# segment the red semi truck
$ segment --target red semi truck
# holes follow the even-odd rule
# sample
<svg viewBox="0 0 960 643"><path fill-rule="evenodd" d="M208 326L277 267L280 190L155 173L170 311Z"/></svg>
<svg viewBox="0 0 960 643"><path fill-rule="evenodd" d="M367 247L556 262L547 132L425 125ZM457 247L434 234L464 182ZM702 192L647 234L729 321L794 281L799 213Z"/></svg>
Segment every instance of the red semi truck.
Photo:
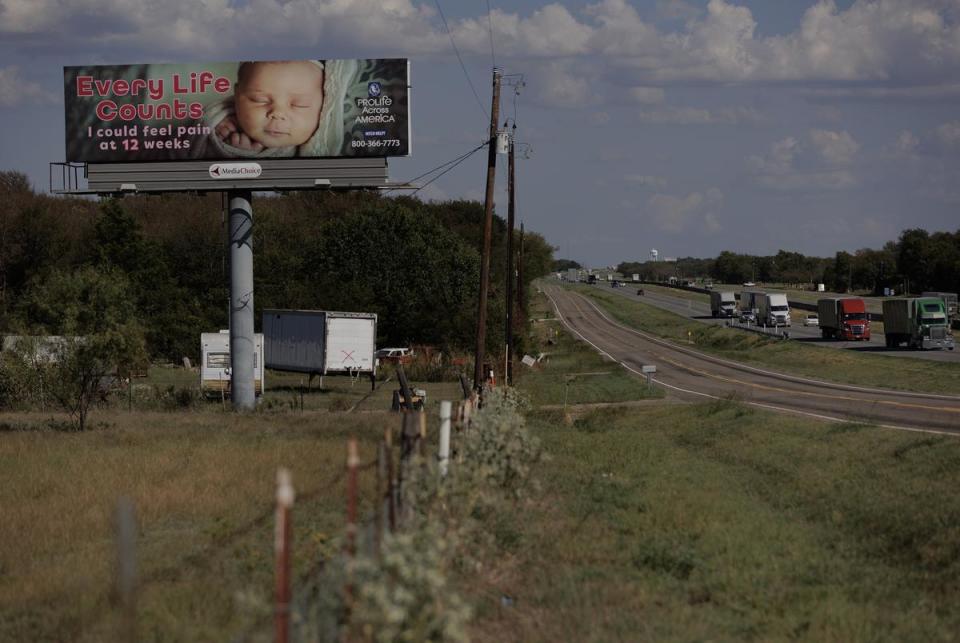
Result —
<svg viewBox="0 0 960 643"><path fill-rule="evenodd" d="M845 340L870 340L870 325L864 300L860 298L828 298L818 300L819 325L823 338L827 339L831 338Z"/></svg>

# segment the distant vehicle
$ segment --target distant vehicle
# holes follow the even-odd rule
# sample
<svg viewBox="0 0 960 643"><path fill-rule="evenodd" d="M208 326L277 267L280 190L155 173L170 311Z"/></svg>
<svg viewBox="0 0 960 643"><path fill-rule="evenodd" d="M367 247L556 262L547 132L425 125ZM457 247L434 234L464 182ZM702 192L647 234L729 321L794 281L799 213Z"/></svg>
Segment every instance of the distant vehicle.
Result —
<svg viewBox="0 0 960 643"><path fill-rule="evenodd" d="M758 300L758 315L757 320L760 324L777 327L782 326L791 327L791 321L788 301L785 293L762 293Z"/></svg>
<svg viewBox="0 0 960 643"><path fill-rule="evenodd" d="M871 340L870 323L867 316L865 303L863 299L854 297L847 298L827 298L819 299L817 304L821 331L823 339L834 338L844 340Z"/></svg>
<svg viewBox="0 0 960 643"><path fill-rule="evenodd" d="M920 297L934 297L942 299L944 303L948 320L948 324L950 324L958 319L958 293L938 292L923 292Z"/></svg>
<svg viewBox="0 0 960 643"><path fill-rule="evenodd" d="M589 274L591 275L588 275L587 283L593 285L597 283L597 275L593 274Z"/></svg>
<svg viewBox="0 0 960 643"><path fill-rule="evenodd" d="M764 296L763 291L751 290L743 290L740 294L740 309L752 311L754 314L754 321L756 321L756 316L758 312L760 304L760 298Z"/></svg>
<svg viewBox="0 0 960 643"><path fill-rule="evenodd" d="M819 316L815 313L811 313L806 316L803 322L803 327L819 326Z"/></svg>
<svg viewBox="0 0 960 643"><path fill-rule="evenodd" d="M736 314L736 300L733 292L710 291L710 300L711 312L713 317L734 317Z"/></svg>
<svg viewBox="0 0 960 643"><path fill-rule="evenodd" d="M414 354L409 348L396 347L392 348L383 348L376 351L376 358L382 363L395 363L406 364L411 361Z"/></svg>
<svg viewBox="0 0 960 643"><path fill-rule="evenodd" d="M639 296L643 296L644 294L644 290L641 288L637 290L637 295Z"/></svg>
<svg viewBox="0 0 960 643"><path fill-rule="evenodd" d="M954 349L954 339L947 323L947 317L943 299L939 298L926 298L887 299L883 301L883 306L885 341L888 348L894 348L905 342L910 348L926 349L931 348L941 348Z"/></svg>
<svg viewBox="0 0 960 643"><path fill-rule="evenodd" d="M611 287L613 288L617 288L621 286L621 282L617 280L615 280L611 282Z"/></svg>
<svg viewBox="0 0 960 643"><path fill-rule="evenodd" d="M229 330L222 330L216 333L201 333L201 349L200 380L201 393L207 397L218 397L222 395L229 397L231 392L231 370L230 337ZM255 338L254 365L254 384L256 397L262 395L264 387L264 337L263 333L256 333Z"/></svg>
<svg viewBox="0 0 960 643"><path fill-rule="evenodd" d="M742 309L739 316L739 321L742 323L756 323L756 316L752 309Z"/></svg>
<svg viewBox="0 0 960 643"><path fill-rule="evenodd" d="M632 280L634 283L638 283L640 280L640 275L636 273L632 274Z"/></svg>
<svg viewBox="0 0 960 643"><path fill-rule="evenodd" d="M753 287L756 285L755 283L751 281L748 281L741 284L745 287Z"/></svg>

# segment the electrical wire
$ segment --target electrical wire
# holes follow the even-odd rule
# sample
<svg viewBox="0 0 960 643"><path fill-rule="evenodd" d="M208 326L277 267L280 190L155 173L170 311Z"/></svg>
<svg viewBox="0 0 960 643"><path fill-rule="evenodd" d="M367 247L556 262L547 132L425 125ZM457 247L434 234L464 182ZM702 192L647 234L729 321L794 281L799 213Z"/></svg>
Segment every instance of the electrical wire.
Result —
<svg viewBox="0 0 960 643"><path fill-rule="evenodd" d="M422 185L412 192L411 195L418 192L440 178L447 173L452 170L465 160L484 147L487 143L484 143L463 156L452 165L445 170Z"/></svg>
<svg viewBox="0 0 960 643"><path fill-rule="evenodd" d="M465 153L405 182L405 184L409 184L440 170L446 168L452 164L458 164L479 150L488 145L487 140ZM385 190L383 194L388 194L400 188L392 188L394 189ZM430 184L428 183L415 190L412 194ZM452 165L454 166L449 168L443 173L445 173L457 165ZM440 176L431 179L431 182Z"/></svg>
<svg viewBox="0 0 960 643"><path fill-rule="evenodd" d="M462 70L470 87L479 107L484 115L485 119L489 118L487 111L484 106L466 68L460 53L455 43L452 33L449 28L447 21L440 5L439 0L434 0L453 49L457 57Z"/></svg>

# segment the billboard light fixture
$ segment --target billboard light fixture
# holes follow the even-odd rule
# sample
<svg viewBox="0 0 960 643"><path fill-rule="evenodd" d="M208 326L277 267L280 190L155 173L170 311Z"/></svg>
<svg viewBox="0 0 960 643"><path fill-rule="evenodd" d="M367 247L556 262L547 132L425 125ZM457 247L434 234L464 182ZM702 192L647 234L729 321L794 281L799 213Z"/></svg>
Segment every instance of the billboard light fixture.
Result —
<svg viewBox="0 0 960 643"><path fill-rule="evenodd" d="M120 188L120 192L137 192L137 185L134 183L121 183Z"/></svg>
<svg viewBox="0 0 960 643"><path fill-rule="evenodd" d="M314 180L314 186L329 186L332 184L331 183L330 179L321 179L319 178Z"/></svg>

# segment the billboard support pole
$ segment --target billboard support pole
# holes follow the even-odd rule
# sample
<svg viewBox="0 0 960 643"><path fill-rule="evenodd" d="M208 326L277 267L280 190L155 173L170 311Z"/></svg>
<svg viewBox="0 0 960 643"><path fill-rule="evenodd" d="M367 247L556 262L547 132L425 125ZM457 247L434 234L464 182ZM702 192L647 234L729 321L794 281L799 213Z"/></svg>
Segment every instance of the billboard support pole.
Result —
<svg viewBox="0 0 960 643"><path fill-rule="evenodd" d="M252 234L253 226L252 193L248 190L235 190L228 192L229 212L230 278L230 322L231 394L232 403L234 411L249 411L255 408L255 380L254 361L256 352L254 331L253 266Z"/></svg>
<svg viewBox="0 0 960 643"><path fill-rule="evenodd" d="M485 357L485 341L490 264L492 228L492 218L497 148L497 130L499 113L501 70L495 67L493 71L493 80L491 114L488 148L488 166L486 184L483 240L476 336L473 388L478 391L483 390L486 375L483 371L483 364Z"/></svg>
<svg viewBox="0 0 960 643"><path fill-rule="evenodd" d="M514 255L515 196L514 192L515 182L515 146L516 126L514 122L513 132L510 138L508 152L508 194L507 251L506 284L506 364L504 381L507 386L513 386L513 335L514 313L513 290L514 276Z"/></svg>

